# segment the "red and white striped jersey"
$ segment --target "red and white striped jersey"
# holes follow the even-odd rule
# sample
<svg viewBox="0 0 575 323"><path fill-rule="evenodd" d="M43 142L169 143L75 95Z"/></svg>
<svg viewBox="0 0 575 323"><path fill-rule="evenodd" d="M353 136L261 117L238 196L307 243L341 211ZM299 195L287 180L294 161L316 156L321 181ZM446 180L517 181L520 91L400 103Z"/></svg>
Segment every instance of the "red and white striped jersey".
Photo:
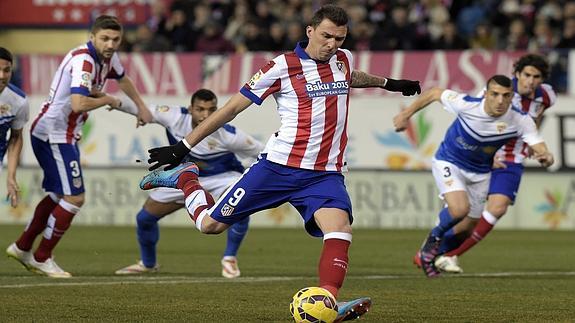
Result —
<svg viewBox="0 0 575 323"><path fill-rule="evenodd" d="M272 94L276 100L281 121L281 127L269 140L263 153L267 153L267 160L284 165L297 168L325 171L346 171L345 153L348 139L347 128L349 97L353 59L351 52L341 48L326 62L315 61L305 52L306 42L300 42L293 52L280 55L261 68L240 91L245 96L255 103L260 105L266 97Z"/></svg>
<svg viewBox="0 0 575 323"><path fill-rule="evenodd" d="M88 112L80 113L74 112L71 107L71 94L77 94L88 96L92 93L102 91L107 79L121 79L124 75L124 70L116 53L108 60L100 61L93 43L89 42L71 50L64 58L57 70L51 85L48 99L44 102L40 112L32 124L31 129L32 135L44 141L48 140L52 143L74 143L81 138L81 128L88 116Z"/></svg>
<svg viewBox="0 0 575 323"><path fill-rule="evenodd" d="M557 96L550 84L542 84L536 88L534 98L530 98L525 96L520 95L517 91L517 80L515 77L513 80L515 94L513 100L513 105L518 108L523 112L535 119L553 105L555 104ZM528 145L519 138L514 138L507 142L497 153L498 157L504 161L514 163L522 163L524 159L528 156Z"/></svg>

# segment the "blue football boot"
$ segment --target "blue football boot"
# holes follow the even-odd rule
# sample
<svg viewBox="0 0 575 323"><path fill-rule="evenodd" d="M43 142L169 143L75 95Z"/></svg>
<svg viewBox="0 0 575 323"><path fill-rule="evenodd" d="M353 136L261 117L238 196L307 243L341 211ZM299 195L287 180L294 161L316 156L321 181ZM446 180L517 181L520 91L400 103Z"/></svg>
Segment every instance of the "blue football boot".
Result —
<svg viewBox="0 0 575 323"><path fill-rule="evenodd" d="M148 190L153 188L162 187L175 188L178 181L180 175L184 173L190 172L194 174L196 179L199 174L199 170L197 165L192 162L187 162L181 164L173 169L167 170L157 169L144 176L140 183L140 188L143 190Z"/></svg>
<svg viewBox="0 0 575 323"><path fill-rule="evenodd" d="M338 314L334 322L334 323L338 323L344 321L352 320L357 319L364 314L368 312L371 305L371 298L366 297L344 302L338 302Z"/></svg>

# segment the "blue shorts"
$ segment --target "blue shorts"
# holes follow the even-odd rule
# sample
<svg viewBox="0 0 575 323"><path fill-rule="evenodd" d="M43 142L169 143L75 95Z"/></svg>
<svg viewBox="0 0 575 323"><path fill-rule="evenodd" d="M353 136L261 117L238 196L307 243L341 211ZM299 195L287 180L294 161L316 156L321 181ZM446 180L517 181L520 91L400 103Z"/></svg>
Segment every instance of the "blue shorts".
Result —
<svg viewBox="0 0 575 323"><path fill-rule="evenodd" d="M338 172L316 171L289 167L268 161L265 155L248 169L234 186L225 193L210 210L210 216L217 221L231 225L258 211L276 207L288 202L296 208L304 220L306 230L311 236L321 237L323 234L314 220L314 213L321 208L337 208L348 212L350 223L353 222L351 201L347 192L344 181L344 176Z"/></svg>
<svg viewBox="0 0 575 323"><path fill-rule="evenodd" d="M50 142L41 140L34 136L31 136L31 142L34 153L44 174L42 186L46 192L50 192L61 195L78 195L85 192L81 167L80 162L80 153L77 144L57 143L52 145Z"/></svg>
<svg viewBox="0 0 575 323"><path fill-rule="evenodd" d="M506 196L510 198L511 202L514 203L519 187L524 168L523 164L517 163L505 162L508 168L503 168L493 169L490 184L488 195L495 194L501 194Z"/></svg>

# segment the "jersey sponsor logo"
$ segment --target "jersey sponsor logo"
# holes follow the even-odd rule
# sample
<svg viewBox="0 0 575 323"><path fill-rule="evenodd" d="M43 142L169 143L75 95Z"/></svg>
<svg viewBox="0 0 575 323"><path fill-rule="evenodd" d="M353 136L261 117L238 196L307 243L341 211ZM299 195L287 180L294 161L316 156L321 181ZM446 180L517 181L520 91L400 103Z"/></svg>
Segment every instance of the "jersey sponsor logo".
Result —
<svg viewBox="0 0 575 323"><path fill-rule="evenodd" d="M254 88L255 86L261 78L263 74L264 73L260 70L255 74L254 74L248 83L248 85L251 87L249 88Z"/></svg>
<svg viewBox="0 0 575 323"><path fill-rule="evenodd" d="M340 81L325 83L319 82L313 83L306 83L305 85L306 91L309 97L313 98L314 97L328 96L343 95L347 95L349 91L349 85L347 81Z"/></svg>
<svg viewBox="0 0 575 323"><path fill-rule="evenodd" d="M507 127L508 126L507 123L503 122L497 122L496 124L496 128L498 132L499 133L503 133Z"/></svg>
<svg viewBox="0 0 575 323"><path fill-rule="evenodd" d="M221 212L222 216L230 216L234 211L234 207L233 207L226 203L226 205L225 203L221 209L220 214Z"/></svg>
<svg viewBox="0 0 575 323"><path fill-rule="evenodd" d="M490 146L486 146L481 148L483 152L489 155L493 155L498 149L498 147Z"/></svg>
<svg viewBox="0 0 575 323"><path fill-rule="evenodd" d="M460 136L459 135L456 139L456 141L463 149L473 151L477 150L478 146L476 145L472 145L465 142L465 139Z"/></svg>

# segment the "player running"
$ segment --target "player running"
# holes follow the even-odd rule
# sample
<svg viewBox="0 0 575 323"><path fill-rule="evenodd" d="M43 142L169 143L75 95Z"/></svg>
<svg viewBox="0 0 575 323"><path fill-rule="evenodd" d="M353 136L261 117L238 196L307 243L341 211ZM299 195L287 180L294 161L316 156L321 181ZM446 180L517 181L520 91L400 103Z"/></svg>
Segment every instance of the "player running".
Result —
<svg viewBox="0 0 575 323"><path fill-rule="evenodd" d="M185 160L194 162L199 168L199 183L213 196L218 197L234 182L240 177L244 169L238 157L255 161L258 155L264 148L262 144L236 127L226 124L203 140L191 150ZM184 207L184 194L181 190L162 187L152 191L137 216L137 234L140 251L141 260L134 264L118 270L114 273L120 275L139 274L157 272L159 267L156 261L156 248L159 238L158 221L165 216ZM209 116L217 110L217 97L211 90L201 89L192 94L190 105L186 108L175 106L157 105L148 107L153 117L151 122L159 124L166 128L166 132L170 144L174 144L181 140ZM248 230L249 216L231 226L227 234L227 243L221 263L222 267L222 276L229 278L235 278L240 276L237 258L237 252ZM136 116L137 108L129 101L124 101L120 110Z"/></svg>
<svg viewBox="0 0 575 323"><path fill-rule="evenodd" d="M246 85L223 106L175 145L150 150L151 170L167 164L170 170L156 170L142 179L141 188L146 189L162 186L180 188L186 196L186 206L198 229L204 233L221 233L233 224L258 211L275 207L288 202L298 210L310 235L323 238L323 248L319 262L319 286L337 296L345 278L348 267L348 251L352 238L352 207L341 172L346 170L347 124L350 87L378 87L412 96L420 91L419 81L385 79L354 70L353 57L350 51L339 48L346 38L348 17L344 9L331 5L324 5L315 13L306 31L309 41L299 43L293 52L280 55L259 70ZM260 105L270 95L274 96L281 121L281 128L271 136L261 157L215 204L210 194L199 184L197 166L192 163L179 164L189 151L210 134L234 118L253 103ZM337 321L357 318L368 310L371 303L370 298L360 298L349 302L340 302Z"/></svg>
<svg viewBox="0 0 575 323"><path fill-rule="evenodd" d="M19 200L19 186L16 179L16 171L18 166L23 145L23 139L22 130L29 117L29 104L24 92L14 85L10 83L13 67L13 57L10 51L0 46L0 171L1 173L4 156L7 155L7 200L9 200L12 207L17 207Z"/></svg>
<svg viewBox="0 0 575 323"><path fill-rule="evenodd" d="M450 90L436 88L426 91L406 109L394 117L394 125L397 131L404 131L411 116L435 101L441 102L446 110L458 116L449 128L432 162L432 172L439 190L447 205L439 214L439 224L433 228L419 252L422 270L429 277L438 276L440 272L435 265L434 261L439 252L439 247L445 233L465 217L479 218L483 211L488 191L493 160L496 151L510 139L520 137L534 152L534 157L545 167L552 165L554 160L545 143L537 131L535 123L530 117L512 105L513 91L513 82L504 75L496 75L488 80L484 97L476 98Z"/></svg>
<svg viewBox="0 0 575 323"><path fill-rule="evenodd" d="M118 98L101 92L107 79L116 79L121 90L129 96L138 106L138 125L143 125L151 120L151 116L129 77L124 75L124 69L116 52L121 42L123 30L122 26L116 17L103 15L96 19L91 29L89 42L73 49L66 55L57 70L52 82L48 98L31 126L31 142L34 153L44 174L42 186L48 194L38 204L32 218L17 241L9 246L6 251L9 256L17 260L32 272L55 278L68 278L73 275L65 271L53 260L52 252L71 224L73 219L84 203L85 193L79 149L77 143L81 136L81 129L90 111L106 105L116 108L122 103ZM31 251L34 241L43 231L43 237L35 252Z"/></svg>
<svg viewBox="0 0 575 323"><path fill-rule="evenodd" d="M509 206L514 204L524 170L523 162L530 154L529 146L519 137L510 140L497 152L489 188L486 208L479 220L467 217L446 233L439 252L441 256L436 259L435 264L442 272L459 273L464 272L459 265L458 257L478 243L491 231L499 219L505 215ZM532 54L527 54L518 59L514 65L513 89L514 93L513 104L533 119L539 129L544 112L556 102L556 95L551 85L542 82L549 76L549 65L543 56ZM458 237L466 237L465 241Z"/></svg>

